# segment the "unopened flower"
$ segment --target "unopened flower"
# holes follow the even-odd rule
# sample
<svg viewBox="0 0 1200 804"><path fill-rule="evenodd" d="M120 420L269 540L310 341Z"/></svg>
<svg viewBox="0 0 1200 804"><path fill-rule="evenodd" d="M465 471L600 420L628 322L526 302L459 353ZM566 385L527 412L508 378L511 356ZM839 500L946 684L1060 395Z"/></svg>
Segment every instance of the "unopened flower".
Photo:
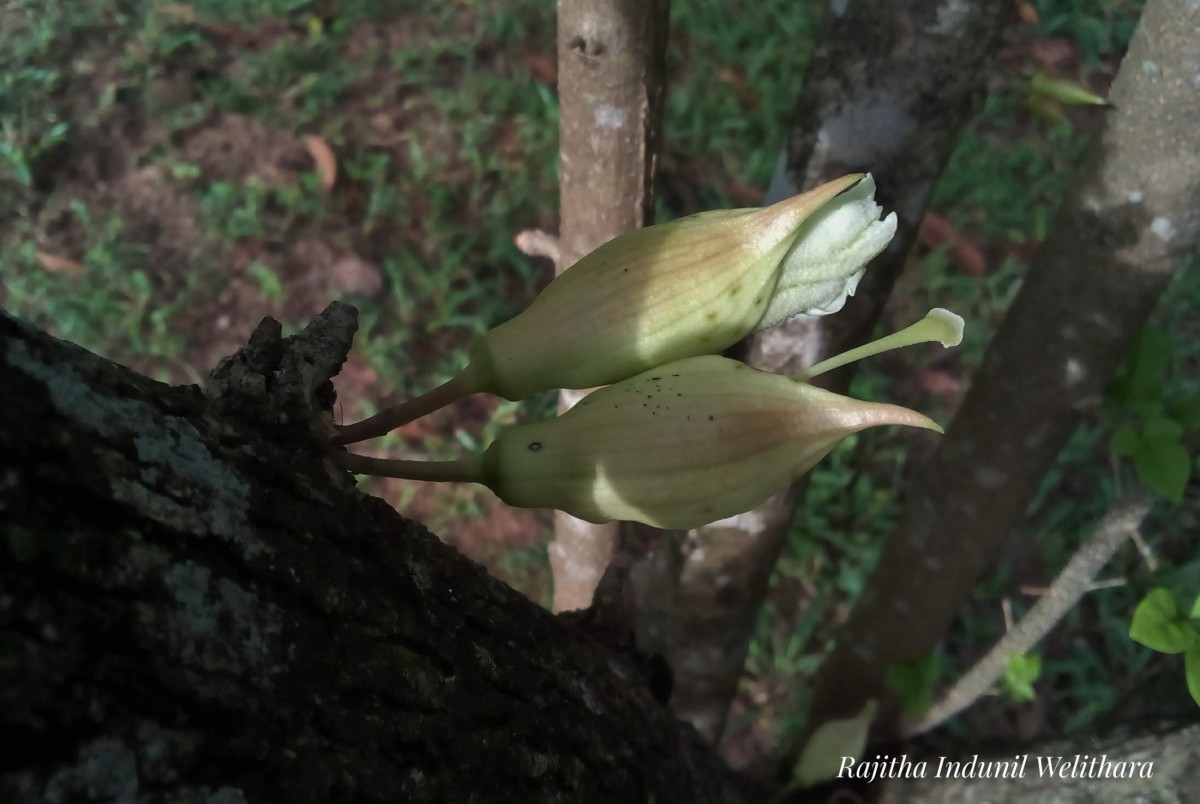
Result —
<svg viewBox="0 0 1200 804"><path fill-rule="evenodd" d="M871 176L850 175L765 208L715 211L629 232L600 247L554 280L522 314L488 332L472 353L470 370L486 378L486 389L510 399L522 399L538 391L556 388L585 388L612 383L676 359L720 352L755 330L800 314L823 314L838 311L857 286L867 262L884 248L895 232L895 214L881 221Z"/></svg>
<svg viewBox="0 0 1200 804"><path fill-rule="evenodd" d="M720 356L707 355L676 360L592 393L563 415L549 421L505 428L484 454L445 464L349 458L346 467L367 473L424 479L467 480L484 484L513 506L556 508L588 521L632 520L664 528L691 528L749 510L797 480L847 435L876 425L899 424L941 431L937 424L920 413L893 405L859 401L815 387L803 379L770 374ZM932 339L952 345L961 339L961 318L937 309L913 327L855 351L854 358L897 346ZM832 368L841 363L836 359L823 365Z"/></svg>
<svg viewBox="0 0 1200 804"><path fill-rule="evenodd" d="M931 419L902 407L858 401L782 376L763 372L722 356L706 355L673 362L592 393L556 420L504 429L484 455L482 480L506 503L520 507L558 508L586 521L631 520L663 528L691 528L749 510L803 475L846 435L877 424L900 424L939 429Z"/></svg>
<svg viewBox="0 0 1200 804"><path fill-rule="evenodd" d="M869 175L852 174L765 208L712 211L625 233L589 254L550 283L524 312L487 333L471 352L469 365L443 386L418 399L343 430L339 444L374 437L474 392L491 392L516 401L542 390L588 388L615 382L676 359L720 352L751 332L801 314L821 315L839 310L858 285L867 263L887 245L897 228L894 213L880 220L881 209L874 201L875 184Z"/></svg>

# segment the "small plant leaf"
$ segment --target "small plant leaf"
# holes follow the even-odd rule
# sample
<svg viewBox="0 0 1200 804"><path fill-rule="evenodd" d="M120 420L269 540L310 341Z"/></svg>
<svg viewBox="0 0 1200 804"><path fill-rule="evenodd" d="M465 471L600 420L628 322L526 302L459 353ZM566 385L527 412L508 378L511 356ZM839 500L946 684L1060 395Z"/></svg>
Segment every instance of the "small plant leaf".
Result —
<svg viewBox="0 0 1200 804"><path fill-rule="evenodd" d="M837 777L844 761L848 758L856 761L860 759L865 748L869 729L877 708L877 702L872 700L867 702L859 713L852 718L827 721L817 728L808 741L797 764L793 775L795 783L800 787L808 787L823 781Z"/></svg>
<svg viewBox="0 0 1200 804"><path fill-rule="evenodd" d="M1132 457L1139 476L1145 484L1168 500L1175 503L1180 503L1191 472L1191 460L1188 452L1178 439L1145 438L1140 441Z"/></svg>
<svg viewBox="0 0 1200 804"><path fill-rule="evenodd" d="M1189 618L1194 619L1200 618L1200 595L1198 595L1194 601L1189 614Z"/></svg>
<svg viewBox="0 0 1200 804"><path fill-rule="evenodd" d="M1195 644L1185 652L1185 676L1188 689L1194 701L1200 706L1200 644Z"/></svg>
<svg viewBox="0 0 1200 804"><path fill-rule="evenodd" d="M1163 377L1172 357L1173 343L1170 334L1163 330L1149 327L1144 329L1138 339L1131 374L1133 396L1142 399L1161 398Z"/></svg>
<svg viewBox="0 0 1200 804"><path fill-rule="evenodd" d="M1163 385L1162 378L1170 361L1173 345L1169 334L1157 328L1147 327L1137 336L1117 374L1106 390L1106 398L1117 413L1131 413L1138 409L1150 410L1155 406L1151 403L1161 402Z"/></svg>
<svg viewBox="0 0 1200 804"><path fill-rule="evenodd" d="M1006 694L1015 701L1033 701L1036 697L1036 693L1032 685L1040 675L1041 665L1040 655L1034 654L1015 654L1010 658L1001 681L1002 686Z"/></svg>
<svg viewBox="0 0 1200 804"><path fill-rule="evenodd" d="M935 654L913 662L891 665L886 672L886 686L900 698L904 713L907 717L914 718L918 717L928 709L932 702L933 690L941 674L941 658Z"/></svg>
<svg viewBox="0 0 1200 804"><path fill-rule="evenodd" d="M1172 416L1181 426L1186 434L1200 430L1200 401L1190 400L1184 400L1175 403L1170 406Z"/></svg>
<svg viewBox="0 0 1200 804"><path fill-rule="evenodd" d="M1131 639L1153 650L1168 654L1180 653L1194 646L1197 641L1197 633L1192 626L1180 617L1172 594L1167 589L1159 588L1153 590L1144 597L1135 610L1130 630Z"/></svg>
<svg viewBox="0 0 1200 804"><path fill-rule="evenodd" d="M1110 102L1076 82L1065 79L1052 77L1042 72L1033 75L1030 85L1032 93L1052 99L1057 102L1068 105L1096 105L1107 106Z"/></svg>
<svg viewBox="0 0 1200 804"><path fill-rule="evenodd" d="M1182 425L1171 417L1163 416L1157 416L1147 420L1143 427L1143 434L1145 439L1179 440L1182 436L1184 431Z"/></svg>
<svg viewBox="0 0 1200 804"><path fill-rule="evenodd" d="M1115 430L1110 441L1110 449L1115 456L1131 456L1136 451L1141 439L1135 427L1128 425L1122 425Z"/></svg>

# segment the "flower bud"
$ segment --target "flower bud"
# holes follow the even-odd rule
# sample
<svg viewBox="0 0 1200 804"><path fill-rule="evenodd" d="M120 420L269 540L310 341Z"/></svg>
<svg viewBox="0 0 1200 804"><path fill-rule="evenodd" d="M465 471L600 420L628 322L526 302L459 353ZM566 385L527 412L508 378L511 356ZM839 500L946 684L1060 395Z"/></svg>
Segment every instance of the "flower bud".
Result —
<svg viewBox="0 0 1200 804"><path fill-rule="evenodd" d="M515 506L556 508L588 521L632 520L663 528L692 528L749 510L798 479L848 434L879 424L903 424L941 431L937 424L921 414L898 406L857 401L784 376L762 372L722 356L700 356L669 363L593 393L554 420L504 429L483 456L482 479L504 502Z"/></svg>
<svg viewBox="0 0 1200 804"><path fill-rule="evenodd" d="M762 209L719 210L629 232L599 247L555 279L522 314L484 334L463 371L432 391L355 424L339 427L333 443L346 444L378 436L470 394L489 391L515 401L554 388L581 389L612 383L676 359L720 352L752 331L800 314L819 315L838 311L855 290L869 260L884 249L896 230L894 213L881 220L870 175L853 174Z"/></svg>
<svg viewBox="0 0 1200 804"><path fill-rule="evenodd" d="M586 388L615 382L672 360L720 352L754 330L797 315L835 313L855 289L868 261L884 248L895 232L895 214L881 220L871 177L855 173L765 208L713 211L626 233L595 250L555 279L524 312L487 333L474 350L464 375L471 377L470 386L516 400L553 388Z"/></svg>
<svg viewBox="0 0 1200 804"><path fill-rule="evenodd" d="M334 456L342 467L358 473L437 481L477 482L489 486L503 501L515 506L557 508L589 521L632 520L664 528L695 527L749 510L802 476L846 435L874 425L901 424L942 431L936 423L915 411L891 405L857 401L810 385L808 379L858 359L903 346L933 341L952 347L962 341L963 319L949 311L935 308L924 319L902 330L822 362L793 378L770 374L720 356L698 356L668 363L590 394L564 415L546 422L506 428L484 453L444 462L379 459L345 453Z"/></svg>

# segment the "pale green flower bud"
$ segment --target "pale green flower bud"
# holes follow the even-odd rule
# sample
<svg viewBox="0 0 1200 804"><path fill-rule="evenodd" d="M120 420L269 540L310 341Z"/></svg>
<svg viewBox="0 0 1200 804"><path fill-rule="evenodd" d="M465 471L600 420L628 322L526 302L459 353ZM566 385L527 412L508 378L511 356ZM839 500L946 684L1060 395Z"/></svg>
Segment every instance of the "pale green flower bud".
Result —
<svg viewBox="0 0 1200 804"><path fill-rule="evenodd" d="M524 312L487 333L472 351L469 365L453 379L426 395L340 430L336 444L372 438L472 393L491 392L516 401L541 390L590 388L615 382L673 360L723 351L754 330L800 314L819 315L838 311L857 286L867 263L889 243L897 227L894 213L880 221L881 208L874 202L874 183L870 176L854 173L765 208L711 211L627 233L596 249L550 283Z"/></svg>
<svg viewBox="0 0 1200 804"><path fill-rule="evenodd" d="M785 377L755 370L737 361L710 355L675 361L595 392L555 420L504 429L484 455L482 481L510 506L557 508L587 521L632 520L663 528L691 528L749 510L802 476L848 434L879 424L904 424L941 431L937 424L919 413L893 405L861 402Z"/></svg>
<svg viewBox="0 0 1200 804"><path fill-rule="evenodd" d="M433 480L473 481L489 486L502 500L514 506L556 508L588 521L632 520L664 528L695 527L749 510L797 480L848 434L880 424L901 424L941 431L937 423L914 411L892 405L859 401L812 386L804 380L762 372L722 356L704 355L668 363L592 393L560 417L544 422L505 428L485 453L453 462L388 461L349 455L339 457L344 467L363 473ZM934 339L950 346L961 341L962 318L937 309L916 325L813 367L808 376L886 349Z"/></svg>
<svg viewBox="0 0 1200 804"><path fill-rule="evenodd" d="M884 248L895 232L895 214L881 221L871 176L847 176L765 208L708 212L627 233L593 251L553 281L522 314L488 332L473 353L467 372L479 372L482 387L510 399L521 399L543 389L586 388L615 382L672 360L722 351L752 331L800 314L822 314L837 311L858 284L867 262Z"/></svg>

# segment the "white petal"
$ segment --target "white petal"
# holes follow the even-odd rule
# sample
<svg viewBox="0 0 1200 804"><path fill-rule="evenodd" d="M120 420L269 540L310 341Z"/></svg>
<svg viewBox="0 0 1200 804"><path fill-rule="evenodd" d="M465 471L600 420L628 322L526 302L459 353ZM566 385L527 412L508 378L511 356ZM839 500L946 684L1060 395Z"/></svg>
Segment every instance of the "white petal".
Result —
<svg viewBox="0 0 1200 804"><path fill-rule="evenodd" d="M759 326L764 328L800 314L821 315L839 311L848 296L854 293L869 261L883 250L895 234L897 220L894 212L880 221L881 208L874 200L875 185L869 174L855 186L833 199L805 222L794 246L783 260L777 286Z"/></svg>

